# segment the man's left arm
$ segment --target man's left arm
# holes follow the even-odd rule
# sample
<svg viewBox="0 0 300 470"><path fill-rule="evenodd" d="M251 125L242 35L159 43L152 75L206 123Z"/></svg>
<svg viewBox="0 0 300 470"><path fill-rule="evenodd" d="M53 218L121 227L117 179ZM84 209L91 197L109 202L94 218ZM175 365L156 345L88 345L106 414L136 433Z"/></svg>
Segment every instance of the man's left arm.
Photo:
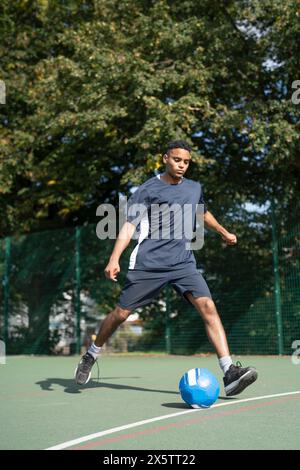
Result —
<svg viewBox="0 0 300 470"><path fill-rule="evenodd" d="M212 214L207 210L204 214L204 221L205 227L206 227L215 231L220 234L222 238L227 244L228 245L234 245L237 243L237 239L236 235L229 232L220 224L218 222Z"/></svg>

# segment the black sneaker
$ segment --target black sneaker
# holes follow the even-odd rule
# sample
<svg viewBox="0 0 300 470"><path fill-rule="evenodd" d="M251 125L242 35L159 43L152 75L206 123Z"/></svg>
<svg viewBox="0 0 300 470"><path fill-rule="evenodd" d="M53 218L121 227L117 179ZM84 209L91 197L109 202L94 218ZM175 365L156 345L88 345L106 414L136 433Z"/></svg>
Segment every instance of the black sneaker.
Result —
<svg viewBox="0 0 300 470"><path fill-rule="evenodd" d="M255 382L258 376L256 369L253 367L249 367L243 368L239 361L236 365L232 364L226 373L224 379L223 377L225 391L227 396L231 396L239 394L248 386L254 382Z"/></svg>
<svg viewBox="0 0 300 470"><path fill-rule="evenodd" d="M75 371L75 379L77 384L82 385L86 384L89 382L91 375L91 370L93 366L96 361L92 355L87 352L82 357L80 362L77 367Z"/></svg>

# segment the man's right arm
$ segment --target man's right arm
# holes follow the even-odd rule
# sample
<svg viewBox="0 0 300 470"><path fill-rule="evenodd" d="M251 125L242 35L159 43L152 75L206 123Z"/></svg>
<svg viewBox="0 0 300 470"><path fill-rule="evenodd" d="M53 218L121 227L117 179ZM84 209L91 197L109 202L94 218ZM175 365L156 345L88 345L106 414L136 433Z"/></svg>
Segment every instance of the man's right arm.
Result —
<svg viewBox="0 0 300 470"><path fill-rule="evenodd" d="M122 254L129 244L132 237L135 231L136 227L135 225L129 222L125 222L120 231L115 244L111 255L108 263L104 271L106 278L110 279L117 282L117 276L120 271L119 261Z"/></svg>

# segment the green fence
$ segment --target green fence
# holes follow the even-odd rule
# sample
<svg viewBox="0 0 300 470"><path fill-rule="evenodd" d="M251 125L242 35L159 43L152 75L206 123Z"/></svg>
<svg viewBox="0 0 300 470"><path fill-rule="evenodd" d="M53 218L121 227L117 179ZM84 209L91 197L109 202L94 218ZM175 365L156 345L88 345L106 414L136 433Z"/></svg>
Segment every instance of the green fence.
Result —
<svg viewBox="0 0 300 470"><path fill-rule="evenodd" d="M123 254L118 284L106 280L103 272L114 244L114 240L98 240L94 224L81 227L56 230L11 237L0 240L0 275L2 280L0 325L1 336L5 341L8 354L66 354L79 353L90 344L92 336L107 313L113 309L120 293L126 274L131 247ZM246 244L247 232L237 248L221 247L219 238L213 234L207 234L204 250L196 254L198 266L208 283L228 336L231 352L238 354L290 354L293 341L300 339L300 225L293 223L283 226L276 224L275 208L265 216L263 228L257 223L249 227L257 237L253 246ZM168 285L151 304L136 311L117 331L106 345L107 351L163 351L175 354L203 353L212 351L199 314Z"/></svg>

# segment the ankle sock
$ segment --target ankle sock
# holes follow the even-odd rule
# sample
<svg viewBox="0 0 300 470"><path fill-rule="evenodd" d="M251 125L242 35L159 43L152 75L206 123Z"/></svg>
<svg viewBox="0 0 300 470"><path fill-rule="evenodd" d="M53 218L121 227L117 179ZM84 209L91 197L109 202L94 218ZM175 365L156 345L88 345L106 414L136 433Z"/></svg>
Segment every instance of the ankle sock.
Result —
<svg viewBox="0 0 300 470"><path fill-rule="evenodd" d="M224 374L225 375L227 371L233 363L231 357L232 356L225 356L219 359L219 364Z"/></svg>
<svg viewBox="0 0 300 470"><path fill-rule="evenodd" d="M94 342L93 342L89 349L88 348L88 353L94 357L94 359L97 359L98 355L99 356L101 352L101 347L97 347Z"/></svg>

